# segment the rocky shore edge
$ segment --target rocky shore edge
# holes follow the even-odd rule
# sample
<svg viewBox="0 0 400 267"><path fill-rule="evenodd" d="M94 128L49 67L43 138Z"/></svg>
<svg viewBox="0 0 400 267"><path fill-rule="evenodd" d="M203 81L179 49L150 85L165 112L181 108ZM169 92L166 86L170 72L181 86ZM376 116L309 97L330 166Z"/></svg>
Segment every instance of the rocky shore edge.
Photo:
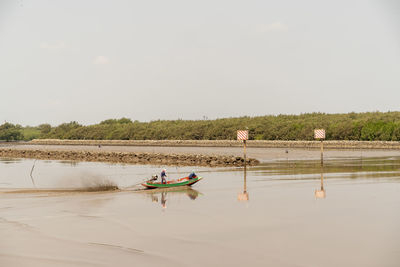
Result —
<svg viewBox="0 0 400 267"><path fill-rule="evenodd" d="M244 146L242 142L235 140L81 140L39 139L35 139L31 141L18 144L43 145L96 145L119 146L151 146L192 147L239 147ZM400 142L396 141L361 141L339 140L337 141L329 140L324 142L324 147L328 149L400 149ZM295 141L261 140L247 140L247 147L274 148L320 148L320 141Z"/></svg>
<svg viewBox="0 0 400 267"><path fill-rule="evenodd" d="M135 164L168 165L193 166L225 167L232 166L244 166L244 158L236 156L220 156L206 155L184 154L172 154L150 153L117 152L101 152L79 151L42 150L26 150L22 149L0 148L0 157L5 158L30 158L44 160L66 160L77 161L100 162ZM249 158L245 161L247 165L252 166L259 164L259 160Z"/></svg>

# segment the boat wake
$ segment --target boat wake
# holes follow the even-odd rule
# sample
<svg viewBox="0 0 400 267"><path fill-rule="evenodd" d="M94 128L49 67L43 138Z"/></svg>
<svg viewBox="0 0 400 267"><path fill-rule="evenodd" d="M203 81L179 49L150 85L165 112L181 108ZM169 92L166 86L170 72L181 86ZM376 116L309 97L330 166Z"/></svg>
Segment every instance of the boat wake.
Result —
<svg viewBox="0 0 400 267"><path fill-rule="evenodd" d="M69 177L65 177L57 181L54 186L47 186L41 187L37 184L35 188L7 188L1 189L1 193L60 193L98 192L113 191L120 191L120 189L116 183L104 177L95 175L86 174L86 175L77 176Z"/></svg>

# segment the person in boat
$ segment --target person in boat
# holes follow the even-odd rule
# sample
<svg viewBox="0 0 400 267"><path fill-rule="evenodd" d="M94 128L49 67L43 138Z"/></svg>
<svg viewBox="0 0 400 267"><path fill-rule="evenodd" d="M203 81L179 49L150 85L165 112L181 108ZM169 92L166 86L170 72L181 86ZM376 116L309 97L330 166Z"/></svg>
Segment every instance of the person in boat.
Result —
<svg viewBox="0 0 400 267"><path fill-rule="evenodd" d="M166 177L167 177L166 173L166 169L163 169L161 173L161 182L162 184L166 184Z"/></svg>
<svg viewBox="0 0 400 267"><path fill-rule="evenodd" d="M192 171L189 175L188 177L189 179L193 179L197 177L197 176L194 171L193 169Z"/></svg>

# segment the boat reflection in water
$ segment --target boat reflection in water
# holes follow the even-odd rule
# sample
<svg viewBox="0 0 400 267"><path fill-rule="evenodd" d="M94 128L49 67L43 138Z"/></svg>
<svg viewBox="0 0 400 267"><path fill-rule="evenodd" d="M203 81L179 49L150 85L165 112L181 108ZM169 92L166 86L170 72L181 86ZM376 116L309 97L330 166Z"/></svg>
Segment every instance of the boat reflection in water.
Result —
<svg viewBox="0 0 400 267"><path fill-rule="evenodd" d="M149 195L153 203L160 203L163 209L167 208L166 202L167 204L167 195L168 195L173 198L176 196L183 195L187 195L189 199L194 200L201 194L199 191L195 190L190 187L181 187L177 188L168 188L158 189L144 190L143 192L148 195Z"/></svg>
<svg viewBox="0 0 400 267"><path fill-rule="evenodd" d="M315 197L318 199L326 198L326 192L324 188L324 177L323 168L321 168L321 180L320 189L315 190Z"/></svg>
<svg viewBox="0 0 400 267"><path fill-rule="evenodd" d="M247 191L247 169L245 165L244 170L243 191L243 193L239 193L237 198L239 202L240 201L248 201L249 199L249 195Z"/></svg>

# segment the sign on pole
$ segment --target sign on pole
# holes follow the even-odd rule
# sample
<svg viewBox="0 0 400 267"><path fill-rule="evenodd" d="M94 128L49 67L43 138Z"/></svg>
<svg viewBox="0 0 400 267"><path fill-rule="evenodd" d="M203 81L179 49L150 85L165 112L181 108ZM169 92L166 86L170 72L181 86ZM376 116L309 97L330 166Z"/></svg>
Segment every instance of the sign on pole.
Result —
<svg viewBox="0 0 400 267"><path fill-rule="evenodd" d="M246 140L248 140L248 130L238 130L237 133L237 140L242 140L244 145L244 167L246 170L246 161L247 163L246 154Z"/></svg>
<svg viewBox="0 0 400 267"><path fill-rule="evenodd" d="M317 139L325 139L325 130L323 129L315 129L314 132L314 138Z"/></svg>
<svg viewBox="0 0 400 267"><path fill-rule="evenodd" d="M249 199L249 198L246 187L246 171L247 167L246 166L247 162L246 149L246 140L250 139L249 138L248 130L237 130L237 140L242 141L243 141L244 149L244 188L243 193L238 194L238 200L241 201L248 201Z"/></svg>
<svg viewBox="0 0 400 267"><path fill-rule="evenodd" d="M315 129L314 132L314 137L315 139L319 139L321 143L321 166L323 166L323 139L325 139L325 130L323 129Z"/></svg>
<svg viewBox="0 0 400 267"><path fill-rule="evenodd" d="M237 133L237 140L248 140L248 131L246 130L238 130Z"/></svg>

